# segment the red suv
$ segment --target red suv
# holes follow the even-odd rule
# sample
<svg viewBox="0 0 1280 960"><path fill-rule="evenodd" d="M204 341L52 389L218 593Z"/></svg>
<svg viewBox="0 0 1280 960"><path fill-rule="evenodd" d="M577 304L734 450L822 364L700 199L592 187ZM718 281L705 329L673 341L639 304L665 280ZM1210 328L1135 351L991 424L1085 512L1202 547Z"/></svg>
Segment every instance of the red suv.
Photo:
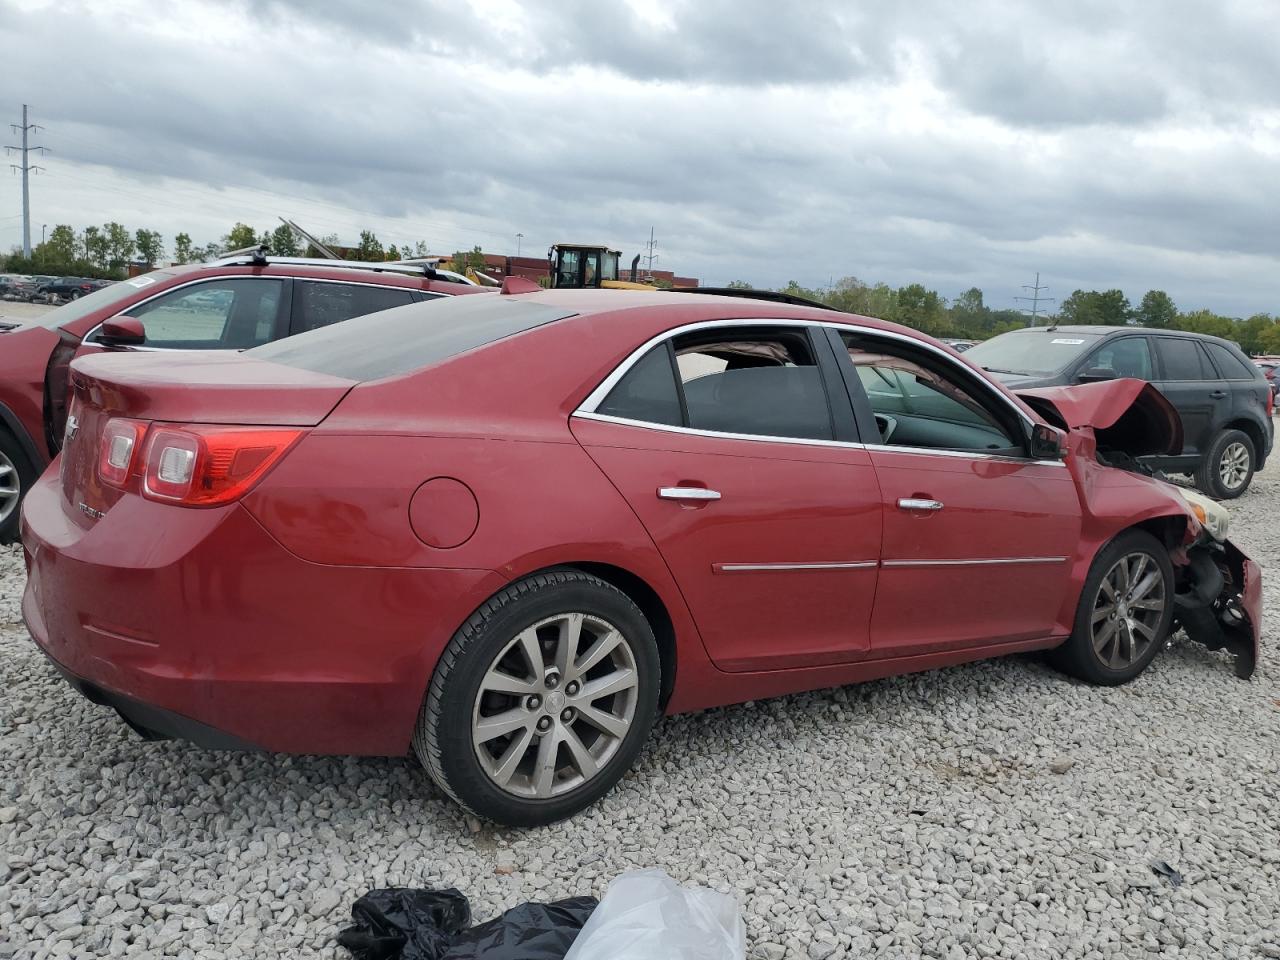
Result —
<svg viewBox="0 0 1280 960"><path fill-rule="evenodd" d="M1181 446L1178 412L1154 387L1133 379L1037 390L1021 400L950 350L918 333L876 320L758 300L652 292L573 290L477 297L387 311L236 354L184 359L87 357L72 364L74 400L64 453L29 494L23 512L28 581L21 608L33 638L79 690L151 737L180 736L208 746L400 756L413 749L439 786L477 813L507 824L544 824L590 805L629 769L660 712L673 713L1043 648L1068 672L1101 685L1132 680L1156 657L1177 623L1206 645L1233 650L1242 676L1253 672L1261 613L1260 570L1227 539L1225 508L1147 475L1138 458Z"/></svg>
<svg viewBox="0 0 1280 960"><path fill-rule="evenodd" d="M459 275L427 266L264 257L260 254L202 264L167 268L88 292L33 322L0 320L0 544L17 536L19 503L25 491L60 448L65 424L68 369L72 358L106 350L241 350L365 314L434 298L483 290ZM142 323L122 322L127 317Z"/></svg>

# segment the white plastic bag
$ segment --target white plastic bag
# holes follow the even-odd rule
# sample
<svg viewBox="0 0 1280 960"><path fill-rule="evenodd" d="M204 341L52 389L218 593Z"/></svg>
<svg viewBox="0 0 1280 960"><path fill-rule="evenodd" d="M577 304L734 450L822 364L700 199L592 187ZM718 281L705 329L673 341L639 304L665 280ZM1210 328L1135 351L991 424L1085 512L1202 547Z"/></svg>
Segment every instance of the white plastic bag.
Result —
<svg viewBox="0 0 1280 960"><path fill-rule="evenodd" d="M745 928L735 899L703 887L683 889L661 869L625 873L613 881L565 956L565 960L737 960L745 958Z"/></svg>

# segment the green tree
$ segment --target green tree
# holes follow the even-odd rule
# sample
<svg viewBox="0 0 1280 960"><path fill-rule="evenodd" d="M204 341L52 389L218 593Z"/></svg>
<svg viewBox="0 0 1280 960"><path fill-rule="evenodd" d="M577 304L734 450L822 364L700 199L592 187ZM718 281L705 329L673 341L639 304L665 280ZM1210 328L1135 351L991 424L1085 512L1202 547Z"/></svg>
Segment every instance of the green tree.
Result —
<svg viewBox="0 0 1280 960"><path fill-rule="evenodd" d="M101 270L106 270L108 265L109 243L101 228L94 226L89 226L84 229L81 242L84 260Z"/></svg>
<svg viewBox="0 0 1280 960"><path fill-rule="evenodd" d="M985 305L983 291L976 287L971 287L955 299L951 306L951 323L958 331L977 336L985 334L991 328L991 310Z"/></svg>
<svg viewBox="0 0 1280 960"><path fill-rule="evenodd" d="M949 332L949 323L945 313L942 299L936 291L928 290L921 284L915 283L898 289L896 306L890 319L934 336L939 336Z"/></svg>
<svg viewBox="0 0 1280 960"><path fill-rule="evenodd" d="M725 286L729 289L736 289L749 290L753 289L750 283L739 280L732 280Z"/></svg>
<svg viewBox="0 0 1280 960"><path fill-rule="evenodd" d="M251 226L238 221L223 239L223 250L232 251L256 246L258 243L257 234Z"/></svg>
<svg viewBox="0 0 1280 960"><path fill-rule="evenodd" d="M1061 323L1069 324L1121 326L1127 324L1131 313L1130 303L1121 290L1112 289L1103 292L1076 290L1061 305L1059 316Z"/></svg>
<svg viewBox="0 0 1280 960"><path fill-rule="evenodd" d="M156 231L140 228L136 231L135 238L138 254L149 268L154 267L164 256L164 251L162 235Z"/></svg>
<svg viewBox="0 0 1280 960"><path fill-rule="evenodd" d="M295 233L287 224L281 224L270 234L269 247L272 254L282 257L298 257L301 252Z"/></svg>
<svg viewBox="0 0 1280 960"><path fill-rule="evenodd" d="M1271 355L1280 355L1280 322L1275 322L1258 336L1258 352Z"/></svg>
<svg viewBox="0 0 1280 960"><path fill-rule="evenodd" d="M358 244L353 255L355 259L363 261L381 261L385 259L385 250L372 231L362 230Z"/></svg>
<svg viewBox="0 0 1280 960"><path fill-rule="evenodd" d="M103 234L106 242L107 252L107 268L113 272L123 275L128 262L133 256L136 249L135 239L125 227L117 222L112 221L105 224L103 228Z"/></svg>
<svg viewBox="0 0 1280 960"><path fill-rule="evenodd" d="M174 240L174 258L177 263L181 264L190 263L193 259L194 255L191 238L188 233L182 232L175 235Z"/></svg>
<svg viewBox="0 0 1280 960"><path fill-rule="evenodd" d="M1134 318L1141 326L1155 328L1166 328L1172 326L1177 320L1177 307L1167 293L1161 290L1149 290L1144 296L1138 308L1134 313Z"/></svg>
<svg viewBox="0 0 1280 960"><path fill-rule="evenodd" d="M455 272L464 274L469 267L478 270L484 270L485 266L484 254L478 244L469 252L456 251L454 255L452 261L444 267Z"/></svg>
<svg viewBox="0 0 1280 960"><path fill-rule="evenodd" d="M70 265L79 258L79 247L74 230L70 225L60 224L54 227L47 238L34 253L39 252L42 247L45 255L51 262Z"/></svg>
<svg viewBox="0 0 1280 960"><path fill-rule="evenodd" d="M1196 311L1179 314L1176 321L1176 328L1187 331L1201 333L1229 339L1236 339L1235 325L1230 318L1218 315L1207 309L1203 309Z"/></svg>
<svg viewBox="0 0 1280 960"><path fill-rule="evenodd" d="M1259 313L1236 325L1236 337L1245 353L1256 354L1265 352L1261 345L1261 340L1268 330L1276 326L1276 320L1268 313Z"/></svg>

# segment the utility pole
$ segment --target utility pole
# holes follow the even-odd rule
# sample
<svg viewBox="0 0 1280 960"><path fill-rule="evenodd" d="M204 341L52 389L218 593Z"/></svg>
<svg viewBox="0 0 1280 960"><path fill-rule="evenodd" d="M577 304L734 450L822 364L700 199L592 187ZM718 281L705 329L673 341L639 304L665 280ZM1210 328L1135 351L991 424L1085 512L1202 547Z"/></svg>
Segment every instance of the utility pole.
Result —
<svg viewBox="0 0 1280 960"><path fill-rule="evenodd" d="M1031 296L1017 296L1012 299L1016 301L1028 302L1032 306L1019 309L1030 317L1030 326L1037 326L1040 313L1040 303L1056 303L1056 298L1045 297L1041 296L1041 291L1048 291L1048 286L1040 285L1040 273L1037 271L1034 285L1021 285L1022 290L1031 292Z"/></svg>
<svg viewBox="0 0 1280 960"><path fill-rule="evenodd" d="M23 217L23 254L28 260L31 256L31 237L29 187L29 174L43 169L29 162L29 154L34 151L39 151L42 155L46 149L42 146L29 146L29 133L43 128L28 122L28 105L24 104L22 108L22 125L11 124L11 129L16 133L21 133L21 146L5 146L6 156L11 152L19 152L21 156L21 164L11 164L12 169L22 173Z"/></svg>
<svg viewBox="0 0 1280 960"><path fill-rule="evenodd" d="M652 279L653 263L658 258L654 251L656 247L656 242L654 238L654 229L651 225L651 235L647 245L648 252L647 257L647 277Z"/></svg>

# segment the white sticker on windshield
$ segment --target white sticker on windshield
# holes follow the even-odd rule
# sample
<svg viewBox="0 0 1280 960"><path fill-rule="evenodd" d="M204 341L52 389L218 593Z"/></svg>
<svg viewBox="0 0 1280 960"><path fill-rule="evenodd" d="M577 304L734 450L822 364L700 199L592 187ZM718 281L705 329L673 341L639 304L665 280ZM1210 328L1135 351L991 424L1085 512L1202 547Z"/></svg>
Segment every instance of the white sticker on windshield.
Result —
<svg viewBox="0 0 1280 960"><path fill-rule="evenodd" d="M147 276L140 276L124 281L128 284L136 288L142 288L152 284L155 282L154 278Z"/></svg>
<svg viewBox="0 0 1280 960"><path fill-rule="evenodd" d="M1080 345L1085 343L1085 340L1081 339L1057 338L1051 341L1052 344L1075 345Z"/></svg>

